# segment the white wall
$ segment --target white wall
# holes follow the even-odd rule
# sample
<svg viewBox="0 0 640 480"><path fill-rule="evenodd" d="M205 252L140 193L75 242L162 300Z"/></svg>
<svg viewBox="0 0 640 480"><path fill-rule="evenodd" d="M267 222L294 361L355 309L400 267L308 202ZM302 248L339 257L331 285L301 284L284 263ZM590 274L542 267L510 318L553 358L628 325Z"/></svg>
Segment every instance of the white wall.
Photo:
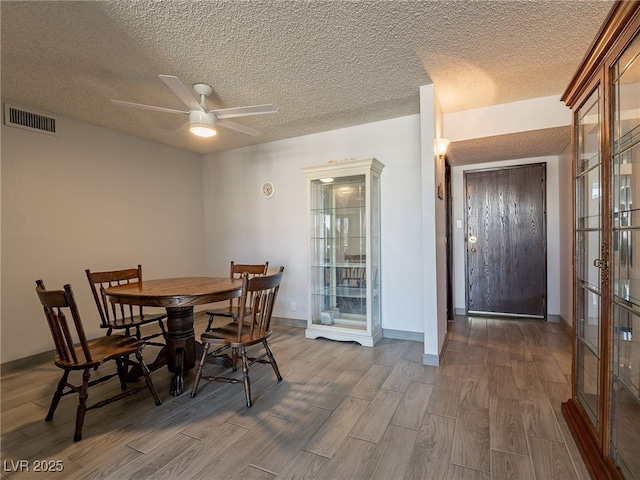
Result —
<svg viewBox="0 0 640 480"><path fill-rule="evenodd" d="M534 163L546 163L546 177L547 181L546 190L547 218L546 228L547 232L547 311L549 315L561 315L561 286L565 282L561 279L566 276L566 260L561 254L560 194L568 188L566 183L559 183L559 157L552 156L508 161L477 164L452 168L453 224L454 288L454 309L459 310L465 310L466 300L465 257L465 250L464 171L476 170ZM462 228L456 228L456 224L459 219L462 224ZM567 229L564 225L562 232Z"/></svg>
<svg viewBox="0 0 640 480"><path fill-rule="evenodd" d="M381 178L381 202L382 252L381 275L382 299L382 328L407 332L424 332L423 310L421 217L420 138L420 119L418 115L405 117L207 155L204 162L206 259L207 273L213 275L227 273L230 260L253 262L268 260L273 268L283 264L286 268L275 316L306 320L308 313L308 246L306 180L301 168L327 163L331 160L376 158L385 165ZM260 187L267 179L276 185L276 195L270 199L261 198ZM291 311L292 301L297 308Z"/></svg>
<svg viewBox="0 0 640 480"><path fill-rule="evenodd" d="M204 246L202 168L201 156L64 117L57 117L58 137L2 126L1 176L1 361L5 362L54 349L43 312L34 291L36 279L42 278L48 288L60 288L66 283L72 283L88 336L104 335L84 271L125 268L142 263L145 278L204 274Z"/></svg>
<svg viewBox="0 0 640 480"><path fill-rule="evenodd" d="M423 273L424 347L423 364L439 365L439 355L444 344L447 332L446 303L446 231L445 202L437 197L437 184L444 184L444 160L436 155L436 139L442 137L442 112L432 84L420 87L422 194L422 238L423 260L422 269Z"/></svg>
<svg viewBox="0 0 640 480"><path fill-rule="evenodd" d="M572 121L572 115L570 109L560 100L560 96L548 96L450 113L445 115L445 128L444 137L452 141L458 141L543 129L571 125Z"/></svg>

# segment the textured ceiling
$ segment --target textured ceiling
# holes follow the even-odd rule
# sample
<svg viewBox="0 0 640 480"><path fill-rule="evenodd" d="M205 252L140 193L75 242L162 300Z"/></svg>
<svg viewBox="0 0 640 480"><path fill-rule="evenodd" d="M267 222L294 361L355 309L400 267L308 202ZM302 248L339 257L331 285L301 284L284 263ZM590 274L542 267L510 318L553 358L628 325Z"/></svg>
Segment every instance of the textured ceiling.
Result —
<svg viewBox="0 0 640 480"><path fill-rule="evenodd" d="M210 1L1 1L1 92L3 100L75 118L199 153L207 153L419 113L419 86L433 83L444 113L563 93L613 4L612 0L486 1ZM110 103L110 98L183 110L185 105L158 79L158 74L176 75L188 86L201 82L212 85L214 92L207 101L210 109L269 103L275 104L279 113L237 119L241 123L263 131L262 135L253 137L223 128L213 139L196 138L181 126L187 119L173 114L129 108ZM553 130L452 144L450 156L460 164L484 159L483 155L538 156L535 152L552 148L549 143L566 145L570 139Z"/></svg>
<svg viewBox="0 0 640 480"><path fill-rule="evenodd" d="M557 155L570 143L571 126L560 127L487 137L455 142L451 143L448 149L448 157L451 165L456 166L515 159Z"/></svg>

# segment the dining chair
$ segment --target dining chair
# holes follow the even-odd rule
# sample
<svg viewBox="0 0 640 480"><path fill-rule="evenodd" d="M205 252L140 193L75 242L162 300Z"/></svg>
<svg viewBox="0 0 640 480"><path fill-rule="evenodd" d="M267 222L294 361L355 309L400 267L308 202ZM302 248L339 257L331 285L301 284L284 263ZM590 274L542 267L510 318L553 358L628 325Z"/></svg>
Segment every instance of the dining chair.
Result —
<svg viewBox="0 0 640 480"><path fill-rule="evenodd" d="M79 401L77 409L74 442L81 440L85 413L89 410L101 407L127 397L144 389L148 389L157 405L161 403L147 367L143 359L142 350L145 346L145 342L130 336L118 335L105 336L91 340L87 340L75 298L71 286L67 284L63 290L47 290L42 280L36 280L36 291L42 305L52 335L56 350L54 364L63 370L63 374L58 384L45 420L50 422L62 397L77 392ZM87 406L88 391L91 386L105 381L116 376L120 378L121 393ZM124 379L129 364L139 365L147 385L128 389ZM113 359L116 365L116 371L91 380L92 372ZM82 384L76 385L69 382L69 374L75 371L82 371ZM134 354L137 362L128 359Z"/></svg>
<svg viewBox="0 0 640 480"><path fill-rule="evenodd" d="M267 274L269 262L265 260L264 264L243 264L232 261L230 263L230 279L239 279L245 272L249 274L250 278L257 276L263 276ZM205 313L209 316L208 323L205 331L211 331L215 316L232 318L234 322L237 320L239 313L239 299L230 299L228 305L224 307L212 309L208 309ZM245 314L251 313L246 309Z"/></svg>
<svg viewBox="0 0 640 480"><path fill-rule="evenodd" d="M101 320L101 327L107 329L107 335L111 335L114 330L124 330L126 336L133 336L140 340L144 340L148 345L165 346L165 343L149 340L160 337L166 340L166 329L163 321L167 316L165 312L149 314L145 313L142 306L119 304L110 302L104 292L106 288L125 283L132 283L142 281L142 266L138 264L137 268L131 268L111 271L91 272L89 268L85 270ZM160 331L156 330L142 337L141 328L144 325L158 323Z"/></svg>
<svg viewBox="0 0 640 480"><path fill-rule="evenodd" d="M272 332L270 323L281 280L283 275L284 267L280 267L279 272L271 275L250 277L248 273L242 274L242 295L240 299L240 311L236 322L205 332L201 335L201 343L203 347L203 353L195 377L191 397L196 396L199 383L202 378L212 381L219 381L229 383L243 383L247 408L252 406L249 372L249 367L255 363L270 364L274 371L278 381L283 380L268 342ZM203 371L209 354L217 356L227 349L239 351L242 361L242 378L215 375L203 377ZM264 353L257 357L248 357L247 347L261 343L264 348ZM249 315L244 315L245 311L250 311Z"/></svg>

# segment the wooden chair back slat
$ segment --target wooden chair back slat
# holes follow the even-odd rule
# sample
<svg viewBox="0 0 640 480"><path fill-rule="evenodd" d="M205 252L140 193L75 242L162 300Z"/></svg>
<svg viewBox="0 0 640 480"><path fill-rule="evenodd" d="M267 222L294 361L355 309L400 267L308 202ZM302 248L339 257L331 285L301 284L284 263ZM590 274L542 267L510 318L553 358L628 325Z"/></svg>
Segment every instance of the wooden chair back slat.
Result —
<svg viewBox="0 0 640 480"><path fill-rule="evenodd" d="M65 285L63 290L55 290L47 291L42 280L37 280L36 291L43 307L52 336L58 357L63 361L77 363L92 362L92 357L74 296L70 285ZM76 343L80 343L85 359L78 359L75 347ZM73 324L73 329L70 328L69 321L65 312L68 308Z"/></svg>
<svg viewBox="0 0 640 480"><path fill-rule="evenodd" d="M240 312L240 307L241 303L246 305L246 302L252 303L252 292L243 300L239 297L229 299L228 307L207 309L206 313L210 317L205 331L211 331L215 316L224 317L230 317L236 320ZM230 279L241 279L245 273L250 278L267 275L269 262L265 260L264 264L257 264L237 263L231 260L230 265ZM250 309L246 308L245 313L247 316L250 312Z"/></svg>
<svg viewBox="0 0 640 480"><path fill-rule="evenodd" d="M110 271L92 272L88 269L85 270L98 311L100 317L101 327L107 329L107 336L111 335L114 330L123 330L126 336L134 336L141 340L145 340L149 345L166 346L161 340L166 340L166 330L163 321L166 317L166 313L145 311L143 306L112 302L105 292L108 288L126 284L140 284L142 280L142 266L138 264L137 268L132 268ZM142 326L156 324L160 328L142 333ZM158 337L163 337L158 341L149 341Z"/></svg>
<svg viewBox="0 0 640 480"><path fill-rule="evenodd" d="M242 340L243 331L245 325L249 325L249 334L252 339L260 338L268 333L270 328L270 322L284 269L284 267L281 267L278 273L270 275L250 277L248 273L243 274L243 293L240 299L240 314L238 320L238 343ZM250 315L245 316L245 312L247 308L250 310Z"/></svg>
<svg viewBox="0 0 640 480"><path fill-rule="evenodd" d="M88 268L86 272L98 310L101 320L103 328L107 328L112 323L114 324L123 323L125 318L137 315L143 317L143 307L123 304L112 303L104 293L107 288L123 284L136 283L142 281L142 266L139 264L137 268L126 269L114 271L92 272Z"/></svg>
<svg viewBox="0 0 640 480"><path fill-rule="evenodd" d="M242 278L243 274L247 273L250 279L258 276L263 276L267 274L269 262L265 260L264 264L244 264L231 261L230 264L230 278ZM239 306L240 299L230 299L230 307ZM251 295L248 299L251 300Z"/></svg>

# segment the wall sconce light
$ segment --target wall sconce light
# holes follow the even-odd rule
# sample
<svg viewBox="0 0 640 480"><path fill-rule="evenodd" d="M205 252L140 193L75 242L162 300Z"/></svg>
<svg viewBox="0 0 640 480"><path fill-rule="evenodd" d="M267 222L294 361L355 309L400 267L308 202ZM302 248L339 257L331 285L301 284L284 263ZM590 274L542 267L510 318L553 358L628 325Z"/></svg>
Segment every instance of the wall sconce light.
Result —
<svg viewBox="0 0 640 480"><path fill-rule="evenodd" d="M437 153L439 157L440 158L444 157L447 151L447 149L450 143L450 140L445 138L438 138L436 142Z"/></svg>

